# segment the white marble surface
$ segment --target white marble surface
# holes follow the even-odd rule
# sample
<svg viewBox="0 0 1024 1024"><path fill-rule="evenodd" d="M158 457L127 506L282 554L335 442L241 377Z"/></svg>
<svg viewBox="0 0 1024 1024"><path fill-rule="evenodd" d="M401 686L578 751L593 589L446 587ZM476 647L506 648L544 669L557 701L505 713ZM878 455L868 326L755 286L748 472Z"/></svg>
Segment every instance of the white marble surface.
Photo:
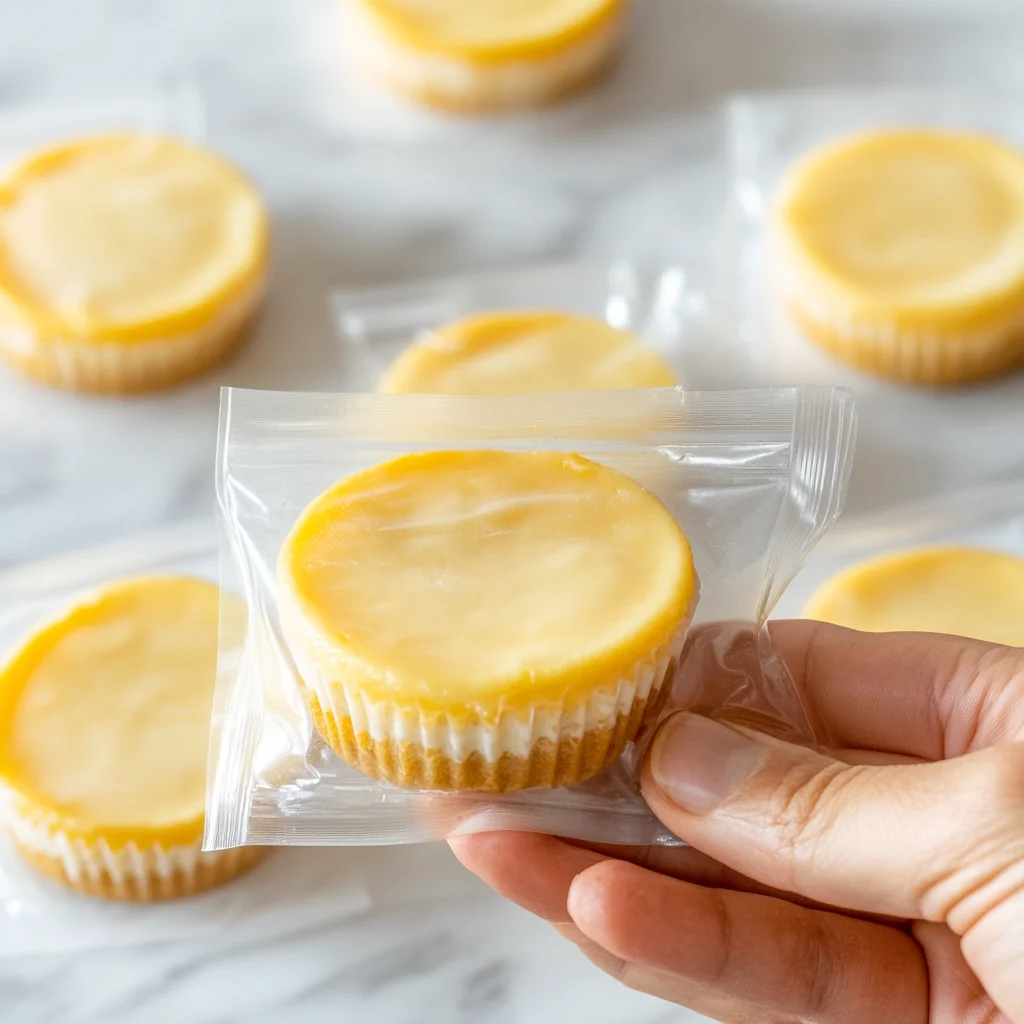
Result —
<svg viewBox="0 0 1024 1024"><path fill-rule="evenodd" d="M220 383L283 388L334 388L345 382L324 304L326 289L577 254L653 251L691 256L706 248L717 216L722 179L701 105L731 90L781 86L887 81L1024 86L1019 50L1024 12L1013 0L886 3L818 0L639 0L627 54L612 81L592 96L538 116L463 123L424 115L351 82L340 66L335 0L90 0L0 4L0 105L192 79L209 101L209 139L243 163L269 195L275 221L275 279L266 315L247 350L215 377L160 398L96 401L51 393L0 377L0 565L42 556L210 512L217 388ZM693 1020L687 1013L622 989L592 969L548 928L488 893L438 848L338 852L338 870L367 878L375 908L355 922L324 919L297 932L239 922L203 937L169 944L0 959L0 1018L11 1024L303 1021L320 1011L327 1019L423 1022L650 1024ZM851 503L859 508L998 473L1024 462L1024 394L1018 381L956 398L943 408L942 430L920 428L937 401L882 391L874 397L880 414L866 424Z"/></svg>

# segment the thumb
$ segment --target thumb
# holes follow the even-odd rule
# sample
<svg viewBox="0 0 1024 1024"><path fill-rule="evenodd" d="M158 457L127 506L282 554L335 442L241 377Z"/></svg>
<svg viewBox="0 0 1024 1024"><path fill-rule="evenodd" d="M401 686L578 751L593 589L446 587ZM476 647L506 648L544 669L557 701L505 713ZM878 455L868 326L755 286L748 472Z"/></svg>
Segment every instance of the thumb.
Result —
<svg viewBox="0 0 1024 1024"><path fill-rule="evenodd" d="M781 740L681 712L662 723L649 750L642 781L644 797L664 824L681 838L730 867L768 885L839 907L880 914L945 922L962 936L1013 898L1021 899L1020 915L1024 920L1024 744L1010 744L946 761L888 766L851 765Z"/></svg>

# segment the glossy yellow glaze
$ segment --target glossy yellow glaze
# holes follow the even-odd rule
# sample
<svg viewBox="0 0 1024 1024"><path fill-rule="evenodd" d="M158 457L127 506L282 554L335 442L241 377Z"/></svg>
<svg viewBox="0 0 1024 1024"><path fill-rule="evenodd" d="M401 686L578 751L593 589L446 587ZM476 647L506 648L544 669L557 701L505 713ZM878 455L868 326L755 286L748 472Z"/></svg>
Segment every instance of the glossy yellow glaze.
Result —
<svg viewBox="0 0 1024 1024"><path fill-rule="evenodd" d="M118 134L73 141L42 150L21 161L0 182L0 324L21 325L30 335L69 342L141 342L196 330L231 301L253 288L266 269L268 242L267 215L259 194L235 169L210 152L170 138L137 134Z"/></svg>
<svg viewBox="0 0 1024 1024"><path fill-rule="evenodd" d="M603 390L676 385L678 381L662 357L630 333L612 327L602 320L555 312L497 312L474 316L443 326L404 351L384 375L380 390L393 393L500 394L581 390Z"/></svg>
<svg viewBox="0 0 1024 1024"><path fill-rule="evenodd" d="M808 294L793 296L803 304L805 300L845 312L854 319L883 321L893 330L955 334L1002 327L1024 311L1024 154L985 136L923 130L873 132L838 141L813 152L791 173L783 188L777 215L783 258L793 262L787 270Z"/></svg>
<svg viewBox="0 0 1024 1024"><path fill-rule="evenodd" d="M906 551L874 559L843 571L823 585L804 608L804 616L866 631L922 631L954 634L1015 646L1024 646L1024 560L1009 554L967 547L936 547Z"/></svg>
<svg viewBox="0 0 1024 1024"><path fill-rule="evenodd" d="M351 0L360 5L384 31L405 47L415 51L467 58L480 63L509 61L543 57L571 47L604 26L624 10L624 0L432 0Z"/></svg>
<svg viewBox="0 0 1024 1024"><path fill-rule="evenodd" d="M322 494L303 512L283 548L279 563L279 595L286 632L302 645L301 658L325 679L339 680L364 698L468 720L492 721L505 712L573 699L628 676L681 626L694 595L695 577L688 540L664 506L631 478L576 455L548 452L461 451L408 455L357 474Z"/></svg>
<svg viewBox="0 0 1024 1024"><path fill-rule="evenodd" d="M0 778L15 799L17 812L68 836L107 841L113 849L134 841L141 847L156 843L167 847L196 841L202 832L211 706L217 664L219 589L210 583L187 578L172 577L131 580L108 587L82 600L20 645L0 673ZM241 633L245 609L234 598L225 605L227 628Z"/></svg>

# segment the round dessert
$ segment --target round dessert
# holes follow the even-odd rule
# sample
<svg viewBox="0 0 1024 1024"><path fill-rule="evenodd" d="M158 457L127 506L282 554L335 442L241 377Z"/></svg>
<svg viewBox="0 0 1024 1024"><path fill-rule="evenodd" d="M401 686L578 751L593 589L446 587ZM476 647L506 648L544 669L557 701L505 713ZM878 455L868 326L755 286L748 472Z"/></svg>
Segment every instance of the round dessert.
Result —
<svg viewBox="0 0 1024 1024"><path fill-rule="evenodd" d="M0 780L4 822L19 853L40 872L83 894L118 900L147 901L190 895L228 880L255 862L263 851L250 847L211 853L200 852L204 820L206 762L217 659L219 590L213 584L186 578L148 578L118 583L83 599L29 638L0 670ZM243 635L245 606L233 600L224 605L225 629Z"/></svg>
<svg viewBox="0 0 1024 1024"><path fill-rule="evenodd" d="M625 0L436 0L349 0L346 41L354 62L393 90L436 108L464 112L497 111L534 106L562 97L594 81L608 67L620 41L625 14Z"/></svg>
<svg viewBox="0 0 1024 1024"><path fill-rule="evenodd" d="M611 327L603 320L555 312L506 312L473 316L443 326L406 349L386 372L379 390L390 393L501 394L671 386L679 383L661 356L628 332Z"/></svg>
<svg viewBox="0 0 1024 1024"><path fill-rule="evenodd" d="M774 240L779 287L795 319L812 340L847 363L882 376L911 383L950 385L998 374L1024 362L1024 154L990 138L951 132L918 130L873 132L836 142L812 153L788 177L779 195Z"/></svg>
<svg viewBox="0 0 1024 1024"><path fill-rule="evenodd" d="M886 555L848 569L822 585L804 608L804 616L870 632L898 631L922 631L957 635L1013 646L1024 646L1024 560L1004 553L966 547L934 547Z"/></svg>
<svg viewBox="0 0 1024 1024"><path fill-rule="evenodd" d="M368 775L419 789L504 791L570 785L592 776L616 760L638 730L680 653L698 589L687 538L661 502L632 479L574 454L477 451L411 454L361 472L329 489L303 512L282 549L278 569L279 606L283 630L296 661L317 729L335 752Z"/></svg>
<svg viewBox="0 0 1024 1024"><path fill-rule="evenodd" d="M52 385L82 391L117 393L163 388L197 374L226 357L240 341L262 298L268 258L268 216L259 194L235 169L208 151L169 138L138 134L117 134L68 142L29 155L0 180L0 356L33 378Z"/></svg>

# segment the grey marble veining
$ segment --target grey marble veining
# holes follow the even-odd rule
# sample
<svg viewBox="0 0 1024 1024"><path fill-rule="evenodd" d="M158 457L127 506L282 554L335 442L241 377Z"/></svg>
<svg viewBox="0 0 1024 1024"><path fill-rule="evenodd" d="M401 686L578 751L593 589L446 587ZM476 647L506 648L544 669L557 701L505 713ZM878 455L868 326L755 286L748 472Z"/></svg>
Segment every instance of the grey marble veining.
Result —
<svg viewBox="0 0 1024 1024"><path fill-rule="evenodd" d="M212 377L162 397L102 401L52 393L0 375L0 566L67 550L210 512L218 385L323 389L344 387L345 370L326 311L327 290L564 256L642 253L698 259L714 233L725 184L715 158L720 140L705 104L733 90L883 80L1024 86L1019 50L1024 14L1013 0L885 3L824 0L638 0L628 48L612 80L593 94L539 115L467 122L425 115L350 79L340 60L336 0L150 0L33 0L0 10L0 106L93 90L137 89L191 79L207 100L210 141L243 164L269 197L274 219L274 285L253 340L235 361ZM680 1024L693 1016L622 988L598 973L549 928L489 893L454 864L444 848L347 853L344 860L372 886L375 908L355 920L321 919L296 931L280 920L256 930L239 921L215 933L169 944L0 959L0 1018L7 1024L149 1024L371 1020L389 1024ZM991 475L1020 461L987 416L1024 409L1019 381L986 392L956 396L948 408L962 430L923 438L905 425L927 414L929 398L889 396L864 426L852 501L857 508Z"/></svg>

